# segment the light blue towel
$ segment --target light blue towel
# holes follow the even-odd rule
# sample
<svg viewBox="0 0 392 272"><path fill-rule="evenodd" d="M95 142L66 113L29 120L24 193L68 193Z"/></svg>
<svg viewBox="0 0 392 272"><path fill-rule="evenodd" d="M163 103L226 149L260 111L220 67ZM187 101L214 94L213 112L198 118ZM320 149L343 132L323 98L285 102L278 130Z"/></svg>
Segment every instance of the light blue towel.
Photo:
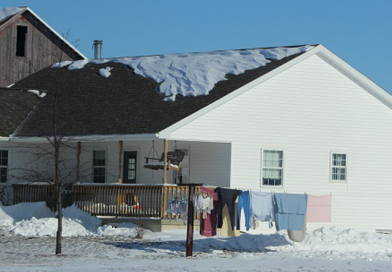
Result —
<svg viewBox="0 0 392 272"><path fill-rule="evenodd" d="M269 221L269 225L270 229L273 225L272 223L273 217L273 208L272 193L258 192L251 192L250 196L251 206L250 213L252 218L256 220L265 221ZM249 220L251 221L251 225L253 228L253 220Z"/></svg>
<svg viewBox="0 0 392 272"><path fill-rule="evenodd" d="M305 217L307 206L307 194L289 194L275 193L274 198L275 220L276 224L276 228L278 231L283 229L292 230L302 230L304 225Z"/></svg>

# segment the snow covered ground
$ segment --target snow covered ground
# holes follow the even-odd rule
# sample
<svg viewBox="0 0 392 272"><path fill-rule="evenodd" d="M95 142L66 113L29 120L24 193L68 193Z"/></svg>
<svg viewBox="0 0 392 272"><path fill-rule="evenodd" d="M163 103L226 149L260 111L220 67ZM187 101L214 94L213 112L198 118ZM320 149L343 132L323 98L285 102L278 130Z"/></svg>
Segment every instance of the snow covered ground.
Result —
<svg viewBox="0 0 392 272"><path fill-rule="evenodd" d="M185 230L177 230L154 233L146 231L142 239L135 239L136 225L126 224L116 228L109 226L99 227L97 219L79 211L74 206L65 211L65 232L69 234L63 241L63 256L54 256L55 240L51 231L40 231L43 227L48 229L55 219L46 217L51 213L43 208L39 209L39 203L27 210L25 203L17 207L0 207L0 271L160 271L310 271L392 271L392 236L361 232L350 229L340 229L332 227L326 227L308 233L304 242L293 244L284 232L267 235L258 235L244 234L239 237L202 237L195 232L194 257L185 259Z"/></svg>

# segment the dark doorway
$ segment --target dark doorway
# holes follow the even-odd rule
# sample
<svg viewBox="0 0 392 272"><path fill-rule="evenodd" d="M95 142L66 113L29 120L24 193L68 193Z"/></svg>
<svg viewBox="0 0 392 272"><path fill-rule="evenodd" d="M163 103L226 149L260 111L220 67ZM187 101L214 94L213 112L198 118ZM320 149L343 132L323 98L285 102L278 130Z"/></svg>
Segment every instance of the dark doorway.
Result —
<svg viewBox="0 0 392 272"><path fill-rule="evenodd" d="M124 164L123 171L123 183L136 183L137 163L137 152L135 151L126 151L128 152L124 152L124 161L123 166Z"/></svg>
<svg viewBox="0 0 392 272"><path fill-rule="evenodd" d="M16 56L25 57L26 55L26 42L27 30L27 26L19 26L18 24L17 28L17 32L16 49Z"/></svg>

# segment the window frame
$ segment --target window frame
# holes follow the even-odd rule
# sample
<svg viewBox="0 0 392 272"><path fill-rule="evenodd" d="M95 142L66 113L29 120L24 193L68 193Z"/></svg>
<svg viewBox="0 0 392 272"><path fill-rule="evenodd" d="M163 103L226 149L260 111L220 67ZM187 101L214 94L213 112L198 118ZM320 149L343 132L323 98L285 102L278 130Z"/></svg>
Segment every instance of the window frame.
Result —
<svg viewBox="0 0 392 272"><path fill-rule="evenodd" d="M284 149L278 148L262 148L261 151L261 159L260 164L261 168L260 175L260 188L264 187L275 188L282 188L284 187L285 175L285 169L284 171L285 165L285 155L286 151ZM264 169L281 169L282 173L281 178L281 184L279 185L264 185L263 182L263 175ZM282 152L282 166L280 167L264 167L264 151L273 151Z"/></svg>
<svg viewBox="0 0 392 272"><path fill-rule="evenodd" d="M1 182L1 176L0 179L0 186L3 185L7 185L9 181L8 174L10 163L10 156L11 158L10 153L11 153L9 149L5 148L0 148L0 152L3 151L7 151L7 166L2 166L0 161L0 168L5 168L7 173L6 176L6 180L5 182ZM0 159L1 161L1 157L0 155Z"/></svg>
<svg viewBox="0 0 392 272"><path fill-rule="evenodd" d="M346 152L339 152L331 151L329 155L330 159L329 158L330 164L329 175L329 179L331 183L347 183L348 181L348 153ZM333 179L333 168L344 168L345 170L345 179L343 180ZM341 155L345 155L345 162L346 162L344 167L342 166L334 166L333 163L333 156L334 154Z"/></svg>
<svg viewBox="0 0 392 272"><path fill-rule="evenodd" d="M92 151L92 183L97 184L103 184L107 183L107 163L108 157L107 150L105 149L96 149ZM105 152L105 162L104 166L95 166L94 163L94 152L99 152L101 151ZM98 168L104 169L104 182L95 182L95 169Z"/></svg>

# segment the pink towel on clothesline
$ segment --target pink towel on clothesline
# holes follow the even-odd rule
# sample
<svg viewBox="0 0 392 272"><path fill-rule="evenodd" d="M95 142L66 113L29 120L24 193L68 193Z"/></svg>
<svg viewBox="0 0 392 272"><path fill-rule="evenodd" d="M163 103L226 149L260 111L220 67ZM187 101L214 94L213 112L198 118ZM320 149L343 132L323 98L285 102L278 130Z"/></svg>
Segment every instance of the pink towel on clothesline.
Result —
<svg viewBox="0 0 392 272"><path fill-rule="evenodd" d="M306 215L307 219L307 222L330 222L332 221L332 217L331 213L332 205L331 206L332 195L317 196L309 195L308 194L307 211Z"/></svg>

